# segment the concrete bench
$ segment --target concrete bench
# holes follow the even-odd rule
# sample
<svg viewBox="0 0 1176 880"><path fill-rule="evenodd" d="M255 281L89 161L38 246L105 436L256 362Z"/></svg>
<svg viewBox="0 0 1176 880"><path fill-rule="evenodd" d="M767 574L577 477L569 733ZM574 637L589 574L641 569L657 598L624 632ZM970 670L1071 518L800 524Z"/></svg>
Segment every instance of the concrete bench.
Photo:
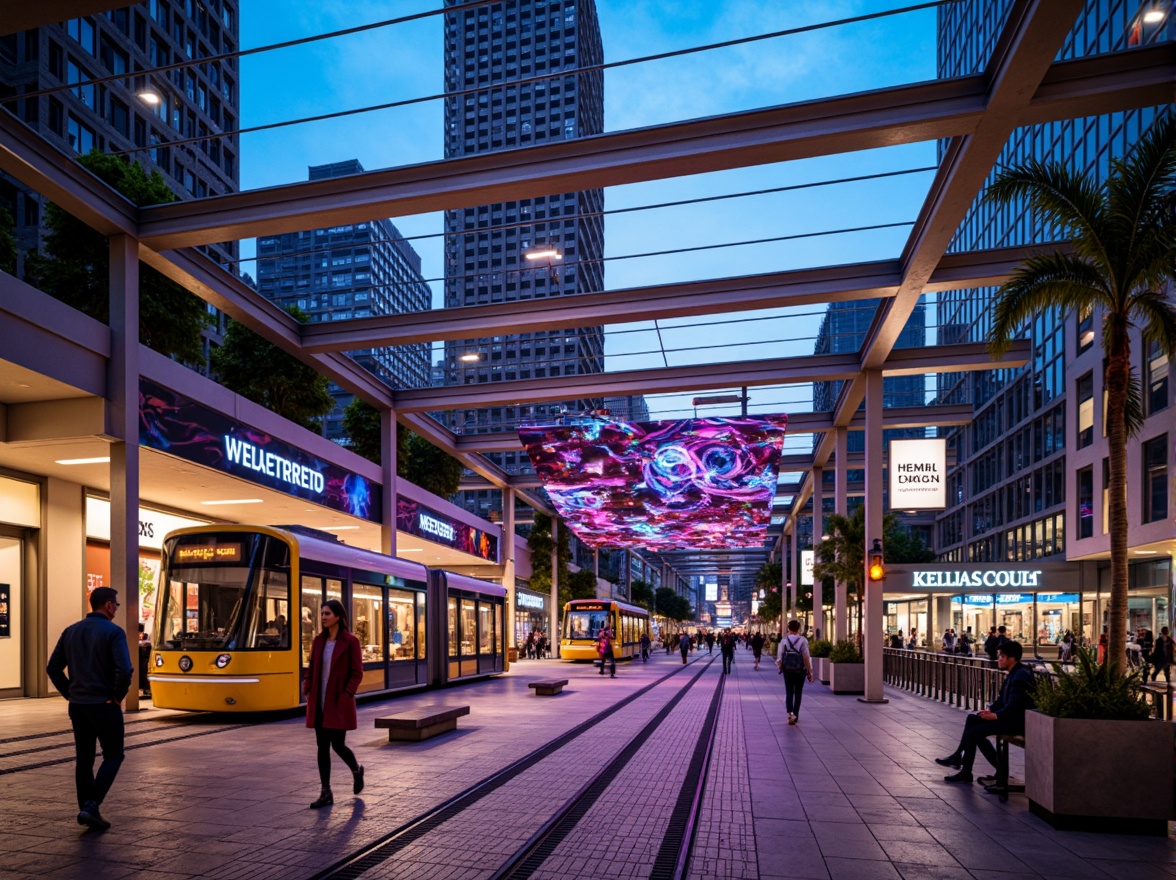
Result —
<svg viewBox="0 0 1176 880"><path fill-rule="evenodd" d="M536 695L558 695L569 682L565 679L547 679L528 683L529 688L535 689Z"/></svg>
<svg viewBox="0 0 1176 880"><path fill-rule="evenodd" d="M470 706L460 706L450 707L438 705L427 705L396 714L375 718L375 728L386 728L389 732L389 741L407 741L418 742L456 729L458 717L470 714Z"/></svg>
<svg viewBox="0 0 1176 880"><path fill-rule="evenodd" d="M1026 789L1023 784L1011 782L1009 776L1009 757L1008 752L1010 745L1025 749L1025 740L1023 735L998 734L996 738L997 762L995 785L998 789L999 797L1002 802L1008 801L1008 792L1022 792Z"/></svg>

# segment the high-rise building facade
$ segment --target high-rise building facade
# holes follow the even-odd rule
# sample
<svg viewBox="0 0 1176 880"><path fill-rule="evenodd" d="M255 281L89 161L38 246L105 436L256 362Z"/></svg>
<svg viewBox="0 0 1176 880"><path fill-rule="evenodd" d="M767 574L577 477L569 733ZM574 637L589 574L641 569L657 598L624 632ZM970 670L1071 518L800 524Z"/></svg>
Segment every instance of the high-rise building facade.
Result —
<svg viewBox="0 0 1176 880"><path fill-rule="evenodd" d="M222 194L239 190L239 136L208 137L239 128L239 85L237 57L215 58L238 50L238 3L227 0L150 0L0 38L0 100L7 109L49 142L75 155L92 152L121 153L142 164L146 171L158 170L179 198ZM44 199L0 174L0 206L15 219L21 275L25 252L38 250L44 233ZM212 257L235 268L236 243L206 247ZM142 72L172 65L185 65L160 73ZM166 147L169 142L205 137L210 138ZM90 81L125 74L122 78L96 83ZM46 90L55 91L30 97L18 97Z"/></svg>
<svg viewBox="0 0 1176 880"><path fill-rule="evenodd" d="M431 291L421 272L421 258L388 219L258 238L258 292L284 308L295 306L317 322L421 311L431 309ZM395 347L377 347L348 353L392 388L424 387L431 383L430 345L422 343ZM330 389L336 404L326 418L323 434L332 440L343 439L343 412L354 396L333 384ZM361 162L353 159L309 168L309 179L313 181L363 172Z"/></svg>
<svg viewBox="0 0 1176 880"><path fill-rule="evenodd" d="M860 350L880 301L868 300L860 302L831 303L824 314L814 347L814 354L856 353ZM883 380L884 407L888 408L918 406L925 404L926 380L925 375L888 377ZM926 308L921 300L915 307L897 341L897 348L917 348L926 345ZM813 382L813 409L818 412L828 412L834 409L843 383L839 381ZM921 438L925 435L922 429L897 429L884 432L884 441L894 438ZM864 432L854 431L848 434L848 452L864 452ZM821 439L818 434L814 439L815 444Z"/></svg>
<svg viewBox="0 0 1176 880"><path fill-rule="evenodd" d="M973 424L942 431L959 462L949 473L949 507L937 521L937 550L942 560L983 562L1088 557L1106 553L1106 439L1100 436L1102 369L1095 315L1061 316L1051 310L1036 316L1027 329L1034 356L1023 369L941 376L941 402L975 404ZM1147 423L1128 449L1129 517L1133 542L1144 546L1165 518L1172 538L1168 498L1173 446L1171 364L1155 350L1143 345L1137 335L1133 343L1134 369L1144 380ZM1008 141L994 171L1032 159L1065 162L1076 172L1106 179L1113 158L1126 156L1165 108L1144 109L1020 128ZM1100 54L1173 37L1172 3L1145 0L1090 0L1058 56L1063 59ZM947 77L980 71L992 51L1009 1L971 0L939 7L939 75ZM1055 240L1056 232L1042 227L1024 206L999 207L978 201L963 220L951 250L967 251ZM941 293L937 308L940 343L988 340L993 289ZM1142 548L1132 565L1132 590L1155 583L1160 600L1133 593L1132 603L1154 608L1147 625L1156 627L1156 600L1166 607L1171 561ZM1155 497L1139 496L1132 485L1156 485Z"/></svg>
<svg viewBox="0 0 1176 880"><path fill-rule="evenodd" d="M603 63L603 50L594 0L507 0L445 14L445 155L453 158L598 134L603 131L603 73L592 67ZM593 292L603 290L603 190L593 189L446 211L446 308ZM447 342L445 346L446 383L459 385L602 372L605 350L602 327L587 327ZM556 417L562 409L579 410L598 406L600 402L570 401L562 403L462 411L449 415L450 427L463 434L513 429L519 422ZM497 492L466 493L465 504L486 514L500 503ZM526 453L514 452L492 455L509 472L529 469Z"/></svg>

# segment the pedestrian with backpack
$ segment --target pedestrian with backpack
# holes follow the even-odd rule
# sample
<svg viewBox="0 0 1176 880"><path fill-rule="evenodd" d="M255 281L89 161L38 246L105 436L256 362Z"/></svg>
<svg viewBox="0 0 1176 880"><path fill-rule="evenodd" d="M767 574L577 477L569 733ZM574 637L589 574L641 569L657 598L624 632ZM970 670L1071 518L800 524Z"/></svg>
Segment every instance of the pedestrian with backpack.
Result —
<svg viewBox="0 0 1176 880"><path fill-rule="evenodd" d="M784 678L786 693L786 708L790 725L797 725L804 681L812 682L813 678L808 640L800 634L800 621L795 619L788 622L788 633L780 642L777 665Z"/></svg>

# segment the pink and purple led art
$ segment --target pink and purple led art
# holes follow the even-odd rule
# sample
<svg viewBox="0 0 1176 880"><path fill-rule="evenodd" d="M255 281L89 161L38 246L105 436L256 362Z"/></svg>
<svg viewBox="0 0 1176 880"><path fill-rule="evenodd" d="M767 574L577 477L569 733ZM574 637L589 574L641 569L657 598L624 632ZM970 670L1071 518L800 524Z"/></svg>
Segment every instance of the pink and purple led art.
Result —
<svg viewBox="0 0 1176 880"><path fill-rule="evenodd" d="M519 436L555 508L581 540L592 547L641 547L654 550L760 547L765 540L787 420L785 415L755 417L698 419L633 424L599 417L578 424L520 427Z"/></svg>

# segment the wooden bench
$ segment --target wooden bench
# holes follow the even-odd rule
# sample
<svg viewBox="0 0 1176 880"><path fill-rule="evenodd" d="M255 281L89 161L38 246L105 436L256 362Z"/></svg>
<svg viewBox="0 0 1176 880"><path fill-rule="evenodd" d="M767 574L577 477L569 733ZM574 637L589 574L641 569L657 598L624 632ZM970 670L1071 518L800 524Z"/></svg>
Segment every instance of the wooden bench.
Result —
<svg viewBox="0 0 1176 880"><path fill-rule="evenodd" d="M456 729L458 717L470 714L470 706L455 706L427 705L396 714L375 718L375 728L386 728L389 732L389 741L407 741L418 742Z"/></svg>
<svg viewBox="0 0 1176 880"><path fill-rule="evenodd" d="M1010 784L1009 773L1009 747L1013 746L1025 749L1025 740L1023 735L998 734L996 738L997 762L995 787L998 791L999 797L1002 802L1007 802L1009 792L1024 792L1025 788L1024 784Z"/></svg>
<svg viewBox="0 0 1176 880"><path fill-rule="evenodd" d="M554 695L559 694L569 681L565 679L549 679L530 682L528 685L529 688L535 689L536 695Z"/></svg>

